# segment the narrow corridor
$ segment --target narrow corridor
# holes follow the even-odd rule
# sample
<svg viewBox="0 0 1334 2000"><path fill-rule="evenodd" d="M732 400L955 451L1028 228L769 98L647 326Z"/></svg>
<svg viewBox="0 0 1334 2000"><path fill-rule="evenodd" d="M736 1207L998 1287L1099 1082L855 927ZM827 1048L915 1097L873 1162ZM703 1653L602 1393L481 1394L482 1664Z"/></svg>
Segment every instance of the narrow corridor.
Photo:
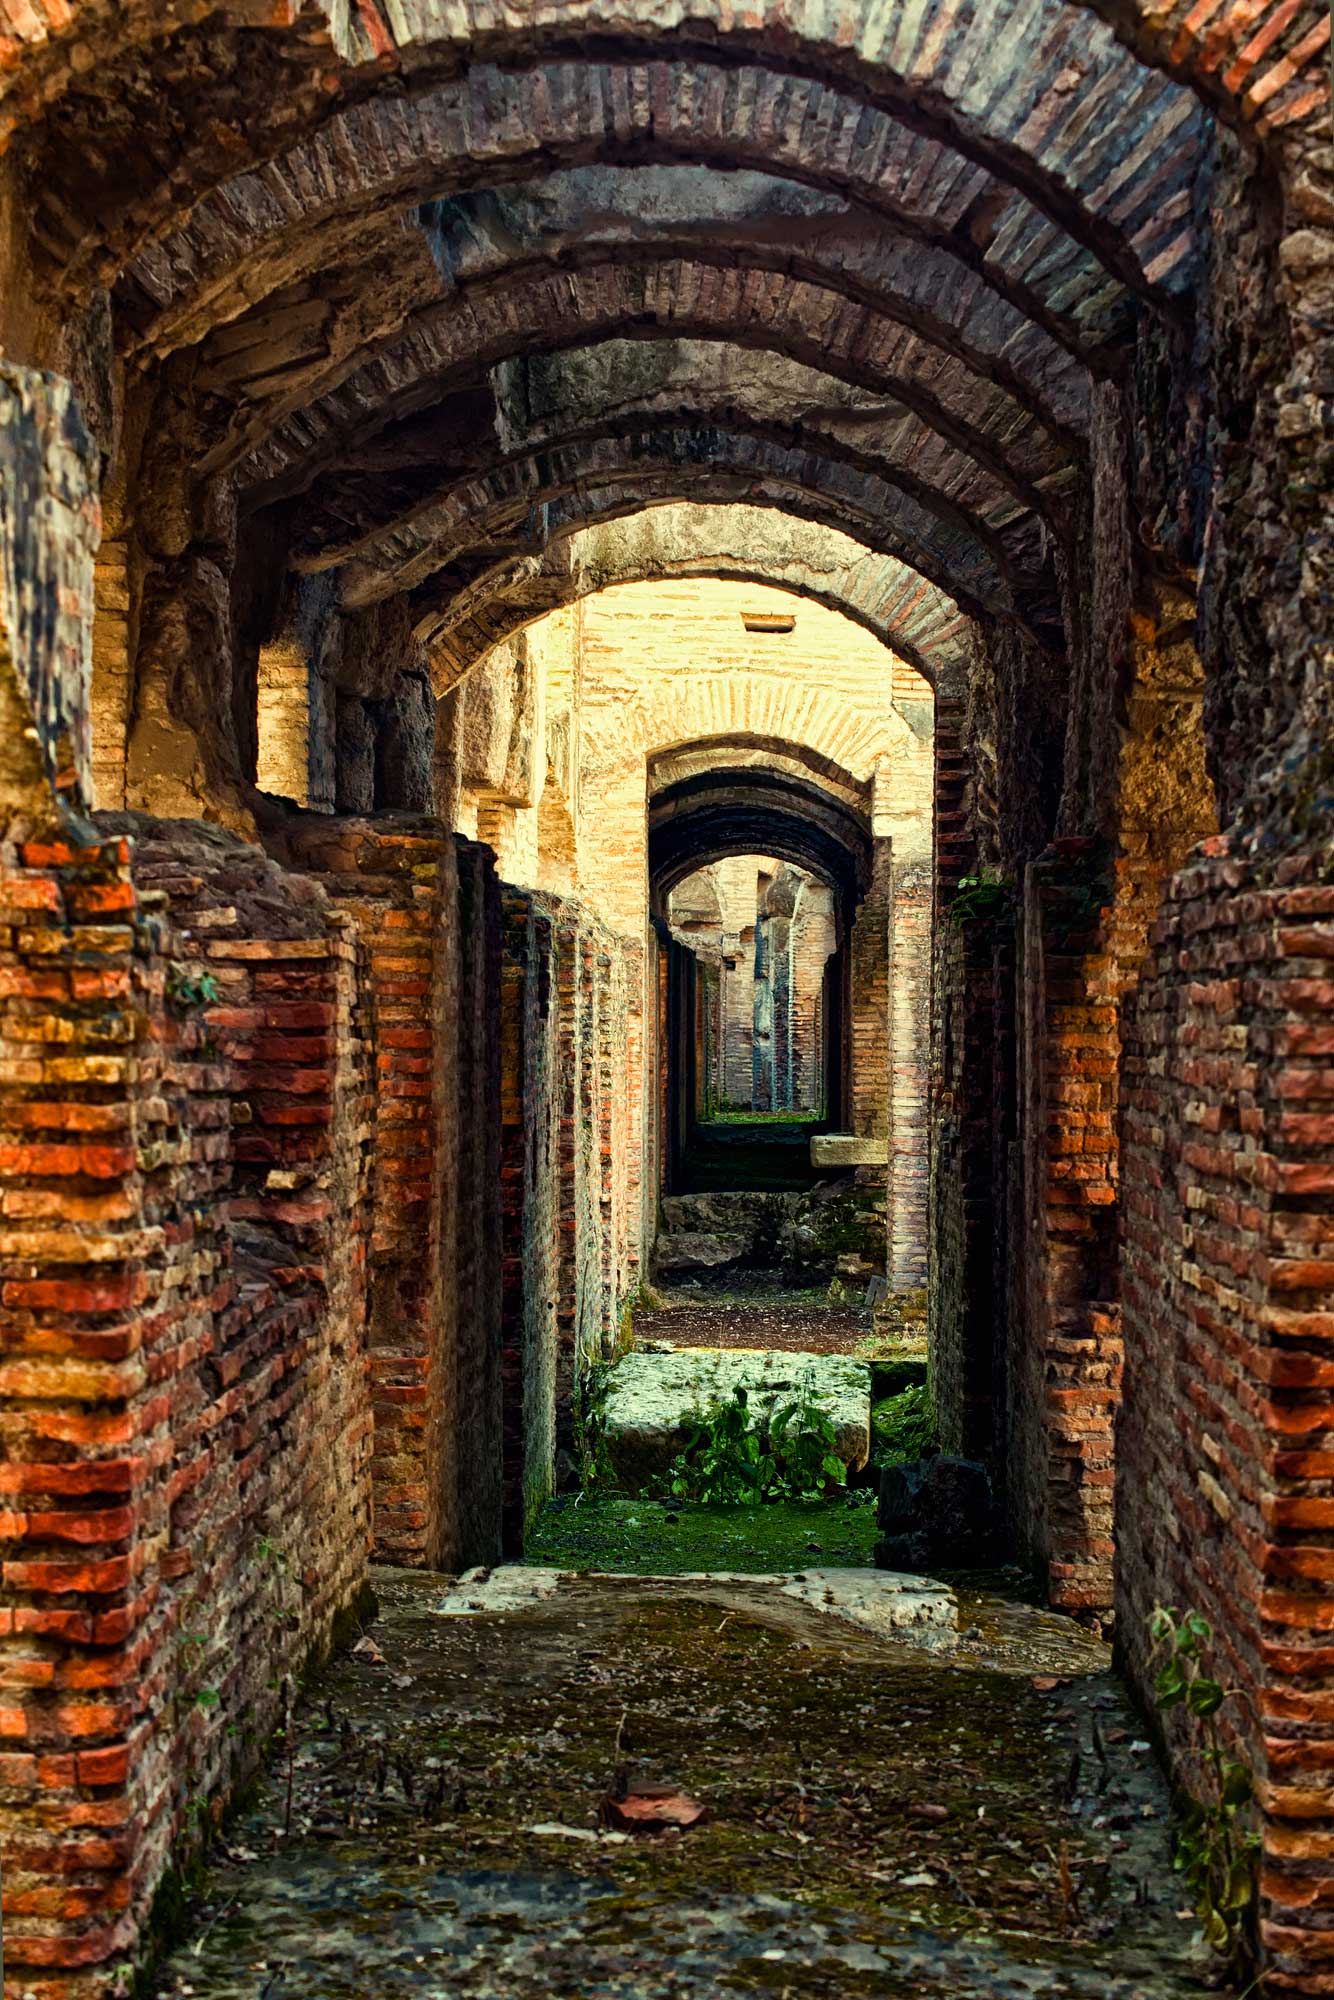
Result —
<svg viewBox="0 0 1334 2000"><path fill-rule="evenodd" d="M0 1901L4 2000L705 2000L734 1991L780 2000L1334 2000L1334 95L1327 0L0 0Z"/></svg>
<svg viewBox="0 0 1334 2000"><path fill-rule="evenodd" d="M393 1571L375 1576L381 1613L357 1647L311 1686L251 1808L235 1825L158 1991L168 2000L364 2000L364 1996L698 2000L725 1993L855 2000L1181 2000L1206 1990L1191 1952L1192 1919L1162 1858L1169 1805L1157 1767L1100 1643L1046 1612L971 1588L958 1591L959 1640L940 1651L878 1637L760 1585L571 1579L511 1611L467 1614L471 1585ZM605 1800L644 1781L663 1783L705 1809L689 1828L627 1835L605 1826Z"/></svg>

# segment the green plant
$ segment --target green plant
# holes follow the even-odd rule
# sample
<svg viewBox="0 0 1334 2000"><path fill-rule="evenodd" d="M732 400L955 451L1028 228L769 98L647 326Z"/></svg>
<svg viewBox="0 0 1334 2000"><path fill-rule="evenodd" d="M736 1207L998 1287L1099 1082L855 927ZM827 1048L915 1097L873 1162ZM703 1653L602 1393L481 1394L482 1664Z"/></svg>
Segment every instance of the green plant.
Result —
<svg viewBox="0 0 1334 2000"><path fill-rule="evenodd" d="M166 996L169 1003L177 1013L184 1013L196 1008L205 1008L216 1004L220 997L220 988L214 976L209 973L192 974L183 964L174 964L169 971L166 982Z"/></svg>
<svg viewBox="0 0 1334 2000"><path fill-rule="evenodd" d="M1200 1760L1208 1788L1204 1797L1183 1796L1179 1804L1174 1866L1188 1884L1207 1944L1234 1968L1250 1954L1256 1909L1256 1880L1260 1838L1244 1821L1253 1798L1253 1781L1248 1767L1233 1756L1217 1717L1234 1693L1207 1670L1207 1650L1213 1639L1212 1626L1201 1614L1158 1605L1148 1620L1154 1658L1166 1654L1153 1686L1158 1709L1184 1708L1199 1727Z"/></svg>
<svg viewBox="0 0 1334 2000"><path fill-rule="evenodd" d="M807 1374L794 1397L780 1405L776 1396L756 1409L743 1385L696 1415L685 1445L668 1471L671 1495L708 1504L752 1504L763 1501L816 1498L846 1482L846 1468L834 1448L838 1434Z"/></svg>
<svg viewBox="0 0 1334 2000"><path fill-rule="evenodd" d="M607 1439L606 1407L610 1384L611 1365L602 1361L591 1362L577 1383L573 1411L573 1442L581 1492L589 1496L614 1489L617 1483L611 1463Z"/></svg>
<svg viewBox="0 0 1334 2000"><path fill-rule="evenodd" d="M879 1402L872 1411L873 1460L877 1467L919 1460L937 1442L936 1421L929 1385L917 1384Z"/></svg>
<svg viewBox="0 0 1334 2000"><path fill-rule="evenodd" d="M969 922L989 918L999 913L1005 906L1010 887L998 869L984 863L977 874L961 878L948 908L949 921L957 927Z"/></svg>

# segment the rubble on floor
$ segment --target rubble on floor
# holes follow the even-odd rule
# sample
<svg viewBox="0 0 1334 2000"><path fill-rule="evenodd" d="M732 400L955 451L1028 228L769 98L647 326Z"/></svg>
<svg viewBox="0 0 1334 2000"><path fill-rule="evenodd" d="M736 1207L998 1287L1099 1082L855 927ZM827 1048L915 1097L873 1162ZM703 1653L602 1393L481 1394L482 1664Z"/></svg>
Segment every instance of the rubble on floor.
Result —
<svg viewBox="0 0 1334 2000"><path fill-rule="evenodd" d="M714 2000L725 1994L828 2000L1193 2000L1203 1992L1170 1864L1167 1796L1139 1723L1110 1671L1108 1650L1062 1619L982 1593L960 1592L958 1647L942 1655L843 1625L774 1589L584 1578L512 1612L441 1618L445 1580L421 1572L380 1573L376 1655L344 1655L314 1679L252 1805L231 1825L155 1992L167 2000ZM695 1824L659 1833L607 1832L605 1800L656 1786L703 1809Z"/></svg>

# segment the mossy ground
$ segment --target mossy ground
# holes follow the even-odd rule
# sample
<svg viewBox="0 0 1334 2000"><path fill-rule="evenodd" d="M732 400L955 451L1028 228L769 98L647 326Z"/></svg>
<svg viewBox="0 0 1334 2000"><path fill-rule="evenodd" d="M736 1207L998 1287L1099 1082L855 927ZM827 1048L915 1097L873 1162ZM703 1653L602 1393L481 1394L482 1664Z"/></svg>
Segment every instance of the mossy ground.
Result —
<svg viewBox="0 0 1334 2000"><path fill-rule="evenodd" d="M875 1506L861 1496L850 1506L843 1502L784 1503L760 1507L663 1506L659 1501L607 1496L559 1500L543 1510L528 1540L525 1562L579 1571L608 1571L641 1575L672 1575L703 1571L770 1573L814 1567L870 1567L876 1535Z"/></svg>
<svg viewBox="0 0 1334 2000"><path fill-rule="evenodd" d="M974 1637L948 1658L893 1645L746 1586L573 1582L543 1603L507 1616L439 1616L443 1579L392 1572L378 1579L383 1611L373 1635L382 1657L346 1655L315 1680L300 1711L289 1762L279 1753L256 1808L233 1828L158 1992L172 2000L454 2000L540 2000L707 2000L728 1993L861 2000L1176 2000L1198 1993L1167 1862L1165 1797L1099 1646L1045 1614L975 1601L962 1607ZM680 1784L707 1807L707 1818L690 1832L607 1843L592 1837L618 1768Z"/></svg>

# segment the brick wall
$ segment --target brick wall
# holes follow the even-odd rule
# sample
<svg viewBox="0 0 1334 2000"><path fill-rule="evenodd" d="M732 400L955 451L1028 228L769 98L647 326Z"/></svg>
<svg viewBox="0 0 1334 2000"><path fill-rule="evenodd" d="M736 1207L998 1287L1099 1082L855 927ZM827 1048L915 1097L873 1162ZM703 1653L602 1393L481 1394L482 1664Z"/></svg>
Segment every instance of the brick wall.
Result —
<svg viewBox="0 0 1334 2000"><path fill-rule="evenodd" d="M364 950L375 1064L374 1224L369 1287L370 1361L375 1417L375 1550L381 1560L448 1568L496 1559L500 1547L499 1208L497 1181L500 1058L497 1032L499 904L491 855L426 818L386 814L373 819L291 818L278 838L288 859L316 874L335 907L349 919Z"/></svg>
<svg viewBox="0 0 1334 2000"><path fill-rule="evenodd" d="M615 1352L623 1306L637 1283L639 1263L639 1150L633 1134L643 1116L640 1032L644 970L642 952L597 924L580 906L543 893L504 887L500 1007L501 1073L502 1336L505 1547L518 1554L533 1513L552 1493L557 1445L577 1378L590 1363Z"/></svg>
<svg viewBox="0 0 1334 2000"><path fill-rule="evenodd" d="M1111 1606L1114 1430L1123 1364L1115 1253L1117 1174L1115 1125L1118 1063L1116 967L1103 942L1104 886L1095 871L1094 844L1070 839L1027 870L1015 978L1020 1000L1017 1091L1020 1121L1018 1209L1023 1221L1011 1264L1009 1395L1009 1492L1013 1530L1026 1559L1045 1577L1051 1603L1074 1612Z"/></svg>
<svg viewBox="0 0 1334 2000"><path fill-rule="evenodd" d="M1217 1629L1221 1675L1249 1698L1226 1709L1240 1727L1254 1713L1250 1744L1263 1808L1263 1940L1270 1968L1265 1990L1315 1995L1334 1992L1334 1731L1327 1688L1334 1668L1331 1537L1334 1418L1328 1345L1334 1326L1334 1028L1334 891L1299 854L1262 869L1215 837L1177 874L1151 938L1151 956L1125 1019L1122 1203L1126 1376L1118 1471L1118 1636L1125 1659L1142 1692L1149 1682L1145 1622L1155 1600L1201 1609ZM1190 1779L1189 1733L1174 1726L1168 1743L1179 1770Z"/></svg>
<svg viewBox="0 0 1334 2000"><path fill-rule="evenodd" d="M245 1772L279 1713L283 1685L357 1598L370 1539L369 1409L362 1307L367 1225L367 1048L355 949L333 912L287 888L262 858L211 831L144 845L131 875L129 844L118 827L86 841L60 835L5 852L0 892L0 1203L0 1389L3 1393L3 1759L6 1970L37 1995L80 1992L131 1945L190 1812L219 1798ZM195 982L207 972L221 993L206 1005Z"/></svg>

